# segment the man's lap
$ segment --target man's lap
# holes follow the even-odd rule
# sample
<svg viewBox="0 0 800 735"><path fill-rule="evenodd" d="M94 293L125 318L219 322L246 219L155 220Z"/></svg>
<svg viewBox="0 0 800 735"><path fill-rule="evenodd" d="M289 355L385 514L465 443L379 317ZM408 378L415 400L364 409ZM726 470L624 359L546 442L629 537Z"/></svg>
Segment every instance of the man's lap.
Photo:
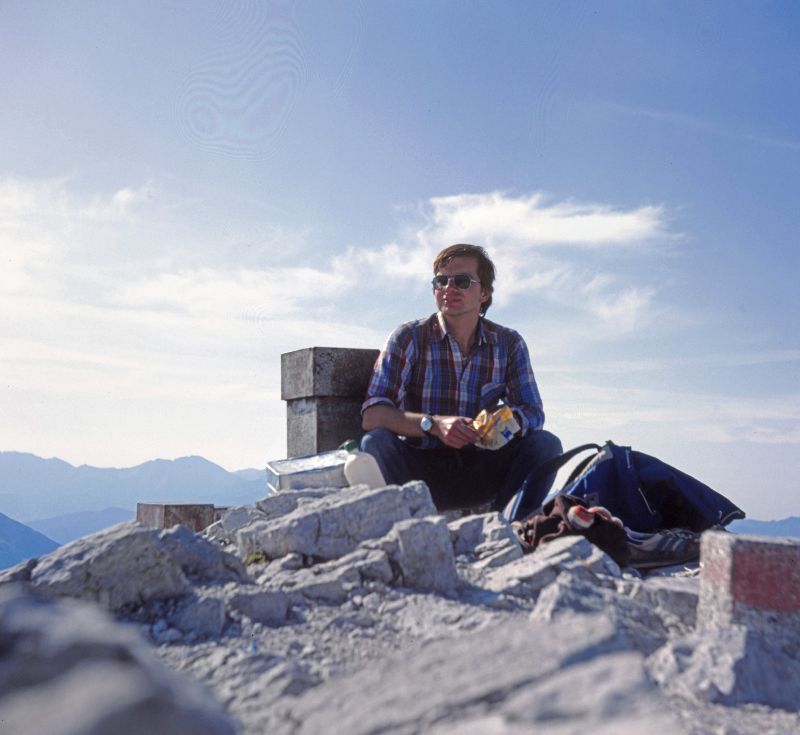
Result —
<svg viewBox="0 0 800 735"><path fill-rule="evenodd" d="M503 507L537 465L561 451L561 444L554 435L542 430L529 432L523 437L515 438L501 449L492 451L469 447L459 450L444 447L440 449L420 449L410 445L385 428L371 431L362 440L362 450L375 456L387 482L400 484L415 479L424 481L430 489L434 502L439 510L474 507L491 502L497 508ZM546 494L546 489L533 490L538 494Z"/></svg>

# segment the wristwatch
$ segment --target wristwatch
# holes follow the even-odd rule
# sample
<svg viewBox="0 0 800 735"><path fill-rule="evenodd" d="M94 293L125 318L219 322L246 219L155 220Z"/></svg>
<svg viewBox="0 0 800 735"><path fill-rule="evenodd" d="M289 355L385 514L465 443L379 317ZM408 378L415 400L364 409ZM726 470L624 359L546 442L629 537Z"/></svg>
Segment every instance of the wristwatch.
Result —
<svg viewBox="0 0 800 735"><path fill-rule="evenodd" d="M433 427L433 418L430 414L425 414L420 421L420 427L426 434L430 432Z"/></svg>

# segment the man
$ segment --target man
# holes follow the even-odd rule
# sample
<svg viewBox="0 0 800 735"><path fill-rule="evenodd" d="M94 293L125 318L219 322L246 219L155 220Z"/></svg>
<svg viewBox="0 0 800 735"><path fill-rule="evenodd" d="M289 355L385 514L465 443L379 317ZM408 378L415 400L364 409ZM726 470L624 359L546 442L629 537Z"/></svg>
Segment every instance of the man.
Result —
<svg viewBox="0 0 800 735"><path fill-rule="evenodd" d="M379 357L362 408L362 426L366 432L360 448L374 456L387 482L400 484L416 479L426 481L438 510L478 507L489 503L499 511L516 495L520 502L510 520L522 518L541 504L555 476L538 479L535 470L545 461L563 451L558 437L543 430L544 413L526 345L519 333L484 319L492 300L495 269L484 248L460 243L443 249L434 260L433 292L438 311L429 317L401 325L390 336ZM494 409L501 400L511 409L521 429L506 445L494 451L474 446L479 436L470 423L483 408Z"/></svg>

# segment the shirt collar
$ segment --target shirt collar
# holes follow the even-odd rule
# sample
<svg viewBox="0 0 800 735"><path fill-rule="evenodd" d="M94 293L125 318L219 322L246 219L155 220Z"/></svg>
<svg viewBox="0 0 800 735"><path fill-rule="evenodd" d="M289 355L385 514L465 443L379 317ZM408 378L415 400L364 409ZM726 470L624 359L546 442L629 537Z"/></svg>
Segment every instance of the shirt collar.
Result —
<svg viewBox="0 0 800 735"><path fill-rule="evenodd" d="M486 343L495 343L495 335L491 329L486 328L483 317L478 320L477 344L482 345ZM444 339L448 333L445 321L441 312L436 313L436 320L434 323L434 335L440 341Z"/></svg>

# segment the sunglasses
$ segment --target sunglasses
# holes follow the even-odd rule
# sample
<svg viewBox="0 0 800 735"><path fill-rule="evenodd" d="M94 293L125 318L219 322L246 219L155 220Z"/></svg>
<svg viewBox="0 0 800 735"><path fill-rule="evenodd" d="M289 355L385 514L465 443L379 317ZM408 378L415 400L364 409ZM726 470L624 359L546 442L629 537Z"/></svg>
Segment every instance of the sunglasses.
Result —
<svg viewBox="0 0 800 735"><path fill-rule="evenodd" d="M451 281L458 289L464 290L468 289L472 283L476 283L480 284L481 282L470 275L465 273L462 273L451 276L443 275L436 275L432 280L432 285L435 290L442 290L448 286Z"/></svg>

